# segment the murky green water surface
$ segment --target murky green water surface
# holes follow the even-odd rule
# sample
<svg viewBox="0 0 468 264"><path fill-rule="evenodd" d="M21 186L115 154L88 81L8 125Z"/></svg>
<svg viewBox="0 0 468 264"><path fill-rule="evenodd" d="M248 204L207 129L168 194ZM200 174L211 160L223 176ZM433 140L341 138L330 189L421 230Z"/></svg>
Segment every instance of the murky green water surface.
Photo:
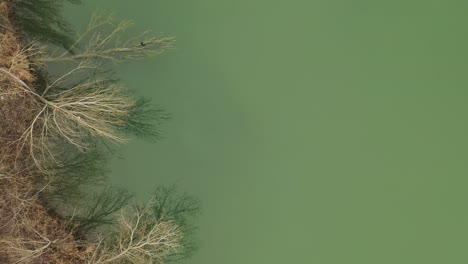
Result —
<svg viewBox="0 0 468 264"><path fill-rule="evenodd" d="M119 18L130 18L136 22L135 30L151 29L177 36L177 48L151 60L122 65L118 71L125 85L161 104L174 118L165 128L166 139L157 144L134 141L123 149L121 155L112 162L111 180L116 184L124 185L144 198L157 185L178 182L181 187L201 199L203 207L200 223L201 250L188 264L274 263L367 264L466 263L468 240L468 138L468 76L467 72L468 46L468 1L343 1L194 0L190 1L147 0L143 1L101 0L66 9L77 28L83 27L90 12L96 8L116 11Z"/></svg>

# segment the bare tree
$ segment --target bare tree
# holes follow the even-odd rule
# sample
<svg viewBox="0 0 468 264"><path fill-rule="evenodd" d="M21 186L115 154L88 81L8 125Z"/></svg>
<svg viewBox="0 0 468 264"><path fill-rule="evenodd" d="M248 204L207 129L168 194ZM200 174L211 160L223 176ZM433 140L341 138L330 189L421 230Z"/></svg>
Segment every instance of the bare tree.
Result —
<svg viewBox="0 0 468 264"><path fill-rule="evenodd" d="M170 255L179 249L181 240L183 235L179 227L173 220L157 219L152 215L151 211L152 201L143 207L135 207L129 211L122 211L119 216L118 227L116 231L111 238L107 237L101 237L98 242L93 253L90 256L87 262L89 264L119 263L132 263L136 264L151 263L162 263Z"/></svg>
<svg viewBox="0 0 468 264"><path fill-rule="evenodd" d="M39 105L38 111L31 123L16 142L22 142L21 148L28 147L31 154L37 166L44 171L46 161L60 162L57 158L62 153L57 153L50 139L61 138L81 151L89 149L89 138L95 137L118 143L126 142L128 131L141 135L145 133L158 135L152 131L150 119L160 120L168 118L161 111L148 109L145 101L136 100L109 78L100 69L100 63L107 61L121 61L129 59L137 59L161 53L172 45L174 38L154 36L148 32L121 42L122 35L133 23L127 20L114 24L110 17L101 13L95 13L91 19L87 29L68 50L57 56L45 57L43 51L37 52L43 55L32 58L40 63L70 61L73 66L46 84L42 91L38 92L33 89L18 76L9 70L0 68L0 73L15 82L22 91L36 99ZM114 26L108 33L104 33L105 26Z"/></svg>
<svg viewBox="0 0 468 264"><path fill-rule="evenodd" d="M140 59L159 54L165 50L172 47L175 38L162 35L153 35L150 31L146 31L138 35L123 40L123 35L134 23L130 20L124 20L118 23L115 23L112 15L101 12L95 12L92 16L86 29L68 49L59 55L55 56L45 57L40 60L43 62L59 62L72 61L76 62L97 59L107 60L115 62L124 61L130 59ZM107 27L113 28L106 33L104 32Z"/></svg>
<svg viewBox="0 0 468 264"><path fill-rule="evenodd" d="M154 202L151 207L153 215L156 219L172 219L177 224L184 235L180 242L181 246L179 250L170 254L167 258L167 262L174 262L191 257L192 255L197 249L198 242L196 238L197 229L195 223L196 218L200 212L200 203L197 198L186 193L182 193L177 190L176 185L173 185L169 187L162 186L157 188L153 194Z"/></svg>
<svg viewBox="0 0 468 264"><path fill-rule="evenodd" d="M21 146L28 146L31 154L39 168L44 169L43 161L51 159L56 160L57 153L53 153L50 139L59 136L80 150L86 150L88 146L85 140L89 136L98 137L120 143L126 141L125 137L118 132L119 127L124 127L135 103L132 99L116 87L103 80L91 80L67 90L48 96L40 95L30 89L28 85L12 74L0 68L0 70L21 84L22 89L35 97L42 106L38 113L17 141L23 142ZM81 64L76 68L64 75L63 78L70 74L88 66ZM62 79L58 78L50 87L58 84Z"/></svg>

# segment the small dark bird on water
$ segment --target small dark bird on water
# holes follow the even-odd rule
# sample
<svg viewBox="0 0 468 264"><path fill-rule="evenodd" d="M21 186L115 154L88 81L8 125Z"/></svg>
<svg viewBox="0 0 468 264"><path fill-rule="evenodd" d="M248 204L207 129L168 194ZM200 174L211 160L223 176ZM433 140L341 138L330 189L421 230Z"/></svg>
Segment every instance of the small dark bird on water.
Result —
<svg viewBox="0 0 468 264"><path fill-rule="evenodd" d="M140 41L140 45L143 47L147 46L146 45L145 43L141 42Z"/></svg>

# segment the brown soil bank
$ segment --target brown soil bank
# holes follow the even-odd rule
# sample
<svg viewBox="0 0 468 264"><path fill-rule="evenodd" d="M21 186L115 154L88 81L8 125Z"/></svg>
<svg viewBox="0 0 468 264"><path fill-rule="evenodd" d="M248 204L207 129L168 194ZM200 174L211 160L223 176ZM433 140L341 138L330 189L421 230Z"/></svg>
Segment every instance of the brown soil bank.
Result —
<svg viewBox="0 0 468 264"><path fill-rule="evenodd" d="M40 174L36 169L31 160L29 150L20 139L23 133L37 114L39 110L37 103L31 96L12 75L18 78L32 88L35 86L35 76L31 69L28 54L29 50L21 42L13 24L9 20L7 2L0 2L0 9L0 150L0 263L84 263L87 253L87 248L74 239L71 228L57 217L51 215L41 203L37 196L41 187L37 185L35 179Z"/></svg>

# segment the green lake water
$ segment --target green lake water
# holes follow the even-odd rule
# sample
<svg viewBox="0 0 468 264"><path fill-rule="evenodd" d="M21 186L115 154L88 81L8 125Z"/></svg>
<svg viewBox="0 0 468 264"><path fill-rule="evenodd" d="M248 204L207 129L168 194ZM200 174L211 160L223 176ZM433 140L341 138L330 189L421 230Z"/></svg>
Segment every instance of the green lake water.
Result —
<svg viewBox="0 0 468 264"><path fill-rule="evenodd" d="M91 11L97 8L117 12L117 17L135 20L135 31L150 29L177 36L176 48L158 57L141 62L131 62L117 67L124 85L149 98L172 114L172 120L163 127L166 138L156 144L133 140L111 163L110 181L125 186L143 199L158 185L177 183L184 190L200 198L203 208L199 221L200 250L187 264L275 264L292 263L343 264L452 264L468 262L468 73L468 1L435 1L307 0L287 1L245 0L178 0L98 0L67 8L66 13L77 29L83 28Z"/></svg>

